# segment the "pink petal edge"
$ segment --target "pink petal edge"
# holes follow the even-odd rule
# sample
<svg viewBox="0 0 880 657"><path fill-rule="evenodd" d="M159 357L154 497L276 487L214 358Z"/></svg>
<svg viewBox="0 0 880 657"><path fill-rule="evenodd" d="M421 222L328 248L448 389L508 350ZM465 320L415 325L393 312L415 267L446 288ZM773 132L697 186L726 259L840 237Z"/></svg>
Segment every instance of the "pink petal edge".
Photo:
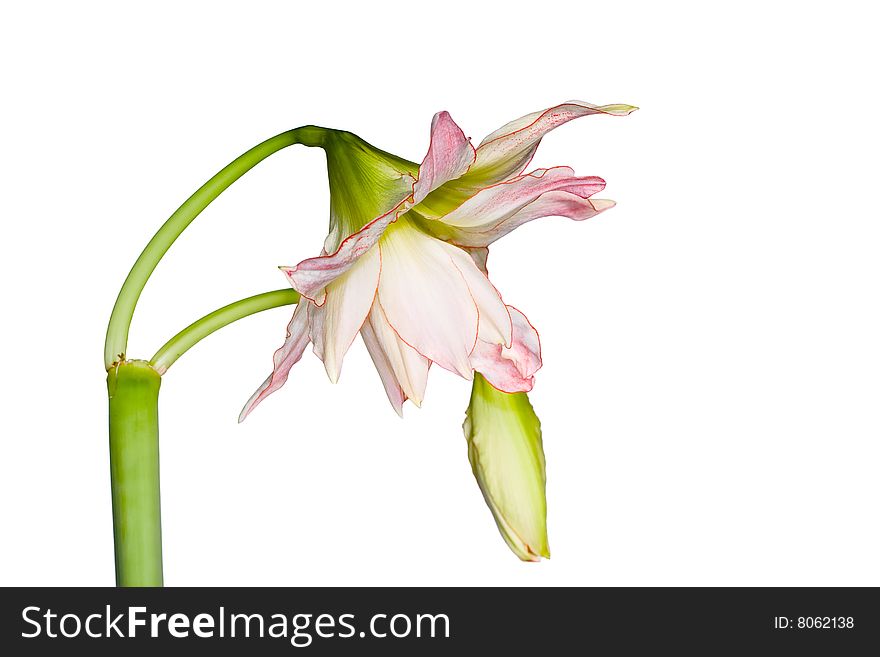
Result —
<svg viewBox="0 0 880 657"><path fill-rule="evenodd" d="M611 201L588 201L588 197L604 189L605 181L597 176L576 177L570 167L561 166L548 169L540 169L504 182L494 184L479 191L457 208L440 219L448 231L447 239L462 247L484 247L523 224L541 217L559 215L580 221L596 215L614 205Z"/></svg>
<svg viewBox="0 0 880 657"><path fill-rule="evenodd" d="M432 119L430 144L426 155L419 168L418 179L413 187L413 203L418 204L432 191L438 187L465 174L476 159L476 150L460 128L453 120L448 112L444 111L436 114Z"/></svg>
<svg viewBox="0 0 880 657"><path fill-rule="evenodd" d="M280 267L291 286L303 296L319 306L323 306L326 296L326 286L351 268L360 256L376 245L387 227L411 207L411 195L387 213L370 222L359 231L351 235L342 242L336 252L307 259L292 267Z"/></svg>
<svg viewBox="0 0 880 657"><path fill-rule="evenodd" d="M534 384L534 374L542 367L540 340L538 333L522 312L512 306L508 306L513 324L513 338L511 347L507 348L501 345L491 344L481 340L471 355L471 365L476 371L481 373L492 386L501 391L509 393L530 391Z"/></svg>
<svg viewBox="0 0 880 657"><path fill-rule="evenodd" d="M490 176L490 182L504 180L522 172L531 160L543 136L552 130L574 119L596 114L604 114L624 117L638 108L626 105L611 105L599 106L582 101L568 101L545 110L534 112L506 124L486 137L477 148L477 157L470 173L477 175L485 174Z"/></svg>
<svg viewBox="0 0 880 657"><path fill-rule="evenodd" d="M573 168L566 166L558 166L546 169L539 169L512 179L485 187L466 200L463 204L445 215L439 220L446 224L462 228L491 225L502 221L545 193L552 191L564 191L582 198L587 198L603 190L606 182L601 178L596 176L581 177L574 175Z"/></svg>
<svg viewBox="0 0 880 657"><path fill-rule="evenodd" d="M265 398L284 385L291 369L301 358L304 351L310 340L309 336L308 311L309 302L297 304L287 328L287 336L283 346L276 351L273 356L273 372L254 393L242 409L238 419L239 423L243 422L246 418Z"/></svg>

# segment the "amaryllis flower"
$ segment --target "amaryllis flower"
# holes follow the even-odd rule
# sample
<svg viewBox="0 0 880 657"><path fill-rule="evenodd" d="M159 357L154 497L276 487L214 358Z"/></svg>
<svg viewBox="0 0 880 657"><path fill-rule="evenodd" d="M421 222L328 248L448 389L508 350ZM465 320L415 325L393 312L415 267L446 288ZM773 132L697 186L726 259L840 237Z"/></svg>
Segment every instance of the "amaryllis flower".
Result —
<svg viewBox="0 0 880 657"><path fill-rule="evenodd" d="M273 372L245 405L240 420L283 384L310 342L332 381L338 380L345 355L359 332L378 371L391 404L400 415L405 400L421 405L432 362L471 381L477 371L498 392L517 393L532 390L535 372L542 366L538 334L523 312L506 304L488 277L485 264L489 245L524 223L545 216L563 216L581 222L613 206L612 201L591 199L606 186L601 177L578 177L566 166L524 172L545 133L575 118L596 114L626 115L636 108L625 105L599 106L573 101L524 116L489 134L476 149L446 111L433 116L429 148L420 166L375 148L349 132L326 130L322 134L328 165L331 199L330 232L319 255L281 269L302 298L289 322L285 344L275 353ZM546 551L517 544L516 552L526 559Z"/></svg>

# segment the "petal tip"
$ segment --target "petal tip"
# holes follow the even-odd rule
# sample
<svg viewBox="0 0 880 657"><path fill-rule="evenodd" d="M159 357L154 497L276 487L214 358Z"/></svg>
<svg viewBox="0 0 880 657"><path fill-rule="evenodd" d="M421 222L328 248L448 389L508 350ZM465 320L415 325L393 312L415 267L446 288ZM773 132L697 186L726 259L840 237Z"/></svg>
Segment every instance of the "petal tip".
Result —
<svg viewBox="0 0 880 657"><path fill-rule="evenodd" d="M612 200L606 199L591 199L590 203L591 202L594 208L598 212L603 212L616 206L616 202Z"/></svg>
<svg viewBox="0 0 880 657"><path fill-rule="evenodd" d="M340 374L340 368L336 367L330 367L325 361L325 369L329 380L331 384L337 384L339 380Z"/></svg>
<svg viewBox="0 0 880 657"><path fill-rule="evenodd" d="M617 116L626 116L638 110L638 107L626 104L614 104L610 105L601 106L600 110L605 113Z"/></svg>
<svg viewBox="0 0 880 657"><path fill-rule="evenodd" d="M239 424L243 423L256 406L253 402L253 400L249 400L244 406L240 412L237 419L237 423Z"/></svg>
<svg viewBox="0 0 880 657"><path fill-rule="evenodd" d="M550 559L550 554L549 549L545 546L541 548L537 551L533 550L531 546L525 546L526 552L517 555L520 560L527 563L539 563L544 559Z"/></svg>

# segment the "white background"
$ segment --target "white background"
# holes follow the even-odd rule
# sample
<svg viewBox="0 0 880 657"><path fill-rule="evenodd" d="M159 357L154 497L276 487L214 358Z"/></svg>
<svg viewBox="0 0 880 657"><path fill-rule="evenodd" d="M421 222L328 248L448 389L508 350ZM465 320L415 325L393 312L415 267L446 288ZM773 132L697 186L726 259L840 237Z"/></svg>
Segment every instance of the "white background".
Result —
<svg viewBox="0 0 880 657"><path fill-rule="evenodd" d="M545 426L551 561L521 564L503 544L470 472L461 426L470 384L434 367L424 408L395 417L360 340L351 348L339 385L330 385L318 360L308 352L286 385L239 427L236 413L269 369L290 312L281 308L241 322L199 344L169 371L161 388L162 488L166 583L179 585L880 585L878 505L880 358L877 86L875 25L856 2L618 3L456 3L435 3L6 3L0 17L2 172L2 423L0 584L112 585L113 565L102 345L107 318L121 282L141 248L170 212L216 170L258 141L306 122L349 129L377 146L417 161L424 155L432 113L446 108L475 141L511 119L571 98L642 107L629 118L591 117L568 124L546 137L533 165L571 164L581 175L602 175L619 207L582 225L556 218L531 223L494 246L489 269L506 300L525 311L542 333L545 364L531 398ZM148 358L164 340L193 319L236 298L285 286L277 267L317 253L327 227L328 201L322 152L291 147L261 164L205 211L162 262L142 297L131 333L129 356Z"/></svg>

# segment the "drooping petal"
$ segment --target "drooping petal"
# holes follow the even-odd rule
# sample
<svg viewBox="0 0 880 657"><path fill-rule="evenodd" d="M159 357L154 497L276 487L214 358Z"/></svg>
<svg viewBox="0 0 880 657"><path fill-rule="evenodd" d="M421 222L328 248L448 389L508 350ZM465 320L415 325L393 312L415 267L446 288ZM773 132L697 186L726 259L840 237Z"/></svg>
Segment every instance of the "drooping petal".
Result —
<svg viewBox="0 0 880 657"><path fill-rule="evenodd" d="M381 267L379 247L373 247L361 256L350 269L330 283L326 289L326 301L321 308L320 331L323 337L319 342L322 352L321 357L330 380L335 383L338 379L344 356L362 326L373 303L378 285Z"/></svg>
<svg viewBox="0 0 880 657"><path fill-rule="evenodd" d="M419 225L438 237L462 246L475 247L486 246L524 223L543 216L560 215L579 220L589 218L612 206L613 202L603 201L590 202L586 198L604 189L605 181L595 176L577 178L569 167L557 167L550 169L540 169L506 182L495 184L480 191L466 201L459 207L437 221L430 220L422 221Z"/></svg>
<svg viewBox="0 0 880 657"><path fill-rule="evenodd" d="M476 342L479 319L477 306L464 278L450 256L449 250L455 248L422 232L402 220L387 230L380 243L382 262L378 299L388 321L402 340L426 357L439 365L468 379L473 376L468 357Z"/></svg>
<svg viewBox="0 0 880 657"><path fill-rule="evenodd" d="M543 136L548 132L574 119L594 114L606 114L620 116L624 116L638 109L628 105L611 105L599 106L581 101L570 101L545 110L532 113L510 122L486 137L477 148L476 160L462 181L465 185L479 180L486 184L490 184L508 179L521 173L531 160Z"/></svg>
<svg viewBox="0 0 880 657"><path fill-rule="evenodd" d="M413 188L414 203L418 204L433 190L447 182L462 176L475 161L476 153L474 148L459 126L454 122L448 112L443 111L436 114L432 121L430 147L419 169L418 179Z"/></svg>
<svg viewBox="0 0 880 657"><path fill-rule="evenodd" d="M412 205L407 198L390 211L367 224L364 228L345 239L334 253L307 259L292 267L281 267L291 286L303 296L320 306L324 304L327 285L350 269L359 258L377 243L388 226Z"/></svg>
<svg viewBox="0 0 880 657"><path fill-rule="evenodd" d="M514 336L512 346L508 348L502 348L501 357L511 361L523 376L533 376L542 366L540 337L537 331L524 314L512 306L508 306L514 327Z"/></svg>
<svg viewBox="0 0 880 657"><path fill-rule="evenodd" d="M463 427L468 443L468 456L480 489L504 539L516 556L525 561L539 561L541 557L550 557L546 526L545 465L540 422L524 392L510 394L502 392L489 385L480 374L474 376L472 395Z"/></svg>
<svg viewBox="0 0 880 657"><path fill-rule="evenodd" d="M365 342L372 341L381 352L390 369L395 381L403 393L403 399L411 399L416 406L420 406L424 397L431 361L407 344L395 333L379 303L375 302L372 308L362 331ZM394 406L395 401L389 392L389 398ZM377 366L384 381L385 378L377 362ZM372 356L375 363L377 356ZM368 343L368 350L372 351Z"/></svg>
<svg viewBox="0 0 880 657"><path fill-rule="evenodd" d="M494 344L479 340L471 356L471 364L476 371L482 374L491 385L499 390L509 393L530 391L534 384L534 375L542 365L539 335L522 312L511 306L507 306L514 326L511 347Z"/></svg>
<svg viewBox="0 0 880 657"><path fill-rule="evenodd" d="M283 386L287 379L291 368L299 361L309 341L308 308L311 304L307 301L301 301L297 306L287 328L287 336L283 346L276 351L273 357L274 367L272 373L254 393L245 405L239 416L238 421L242 422L266 397Z"/></svg>
<svg viewBox="0 0 880 657"><path fill-rule="evenodd" d="M313 346L313 352L317 357L323 361L324 357L325 313L325 307L310 303L308 307L308 327L310 340Z"/></svg>
<svg viewBox="0 0 880 657"><path fill-rule="evenodd" d="M368 352L379 374L388 398L392 406L399 416L403 417L402 407L407 397L394 372L389 359L379 342L369 322L365 322L361 329L361 334Z"/></svg>

